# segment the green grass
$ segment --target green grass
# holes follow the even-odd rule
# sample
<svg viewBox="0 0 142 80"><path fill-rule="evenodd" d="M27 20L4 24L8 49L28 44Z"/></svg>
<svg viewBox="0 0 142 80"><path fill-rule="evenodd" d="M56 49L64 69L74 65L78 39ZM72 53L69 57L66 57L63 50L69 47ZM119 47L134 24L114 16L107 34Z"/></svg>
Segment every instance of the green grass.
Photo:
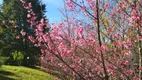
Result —
<svg viewBox="0 0 142 80"><path fill-rule="evenodd" d="M50 75L49 74L39 70L29 68L16 66L9 66L5 65L1 67L0 70L0 80L54 80L55 77Z"/></svg>

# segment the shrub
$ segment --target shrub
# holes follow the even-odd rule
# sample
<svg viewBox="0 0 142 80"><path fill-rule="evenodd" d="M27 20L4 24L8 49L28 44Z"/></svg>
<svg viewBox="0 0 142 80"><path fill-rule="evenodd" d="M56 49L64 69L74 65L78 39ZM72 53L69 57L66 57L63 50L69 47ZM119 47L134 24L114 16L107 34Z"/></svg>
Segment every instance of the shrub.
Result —
<svg viewBox="0 0 142 80"><path fill-rule="evenodd" d="M13 53L12 51L12 57L13 59L17 64L18 65L20 66L24 58L24 54L23 56L22 52L18 51L14 51Z"/></svg>
<svg viewBox="0 0 142 80"><path fill-rule="evenodd" d="M10 58L8 57L4 57L0 56L0 67Z"/></svg>

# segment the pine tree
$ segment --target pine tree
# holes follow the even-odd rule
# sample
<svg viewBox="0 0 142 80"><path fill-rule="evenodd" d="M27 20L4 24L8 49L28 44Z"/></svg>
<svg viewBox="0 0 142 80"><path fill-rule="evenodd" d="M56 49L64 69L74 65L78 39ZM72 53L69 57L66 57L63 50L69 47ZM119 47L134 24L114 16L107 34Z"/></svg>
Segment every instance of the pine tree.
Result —
<svg viewBox="0 0 142 80"><path fill-rule="evenodd" d="M0 17L0 23L3 23L1 24L0 25L0 29L1 27L4 33L0 35L5 43L6 43L5 47L2 52L3 54L3 55L7 56L11 55L12 52L16 50L22 52L24 56L24 61L23 59L22 65L31 66L38 64L39 64L40 49L36 47L28 40L28 36L30 35L34 35L34 31L33 30L30 26L30 24L28 24L27 19L28 13L27 13L25 8L23 8L22 3L18 0L4 0L1 8ZM31 3L32 9L37 16L36 21L39 22L42 17L45 17L44 13L45 11L45 5L40 5L40 1L38 0L26 0L27 3ZM10 60L7 62L10 64L14 64L15 61L11 60L11 57ZM26 33L23 37L21 33L22 31L25 32L27 32ZM18 39L16 39L16 37L21 37ZM26 58L28 57L29 59Z"/></svg>

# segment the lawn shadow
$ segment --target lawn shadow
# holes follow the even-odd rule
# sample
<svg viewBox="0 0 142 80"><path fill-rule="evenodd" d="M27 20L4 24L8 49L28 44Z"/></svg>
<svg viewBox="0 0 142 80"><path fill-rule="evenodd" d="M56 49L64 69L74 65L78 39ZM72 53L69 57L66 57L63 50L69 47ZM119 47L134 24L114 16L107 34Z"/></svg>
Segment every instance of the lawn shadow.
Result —
<svg viewBox="0 0 142 80"><path fill-rule="evenodd" d="M6 76L10 75L15 75L13 73L6 71L0 70L0 80L15 80Z"/></svg>

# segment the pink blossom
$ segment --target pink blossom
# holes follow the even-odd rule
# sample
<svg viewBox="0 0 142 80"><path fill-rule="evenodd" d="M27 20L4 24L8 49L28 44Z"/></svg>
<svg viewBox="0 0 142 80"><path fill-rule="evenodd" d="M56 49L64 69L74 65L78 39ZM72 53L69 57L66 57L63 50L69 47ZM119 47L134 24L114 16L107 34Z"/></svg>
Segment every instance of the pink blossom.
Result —
<svg viewBox="0 0 142 80"><path fill-rule="evenodd" d="M110 4L108 3L107 3L103 6L106 8L110 8Z"/></svg>
<svg viewBox="0 0 142 80"><path fill-rule="evenodd" d="M95 45L95 40L90 40L88 44L91 45Z"/></svg>
<svg viewBox="0 0 142 80"><path fill-rule="evenodd" d="M138 69L140 70L141 71L142 71L142 67Z"/></svg>
<svg viewBox="0 0 142 80"><path fill-rule="evenodd" d="M41 53L44 53L46 51L43 49L41 49Z"/></svg>
<svg viewBox="0 0 142 80"><path fill-rule="evenodd" d="M52 31L52 35L57 35L58 33L58 28L56 27L54 27Z"/></svg>
<svg viewBox="0 0 142 80"><path fill-rule="evenodd" d="M133 70L129 70L125 73L128 75L132 75L134 73Z"/></svg>
<svg viewBox="0 0 142 80"><path fill-rule="evenodd" d="M50 24L48 23L46 23L46 27L50 28Z"/></svg>
<svg viewBox="0 0 142 80"><path fill-rule="evenodd" d="M36 15L35 17L34 15L31 19L32 21L33 19L33 21L37 19Z"/></svg>
<svg viewBox="0 0 142 80"><path fill-rule="evenodd" d="M66 4L70 7L70 10L72 10L76 7L76 3L75 5L72 1L69 0L69 2L68 0Z"/></svg>
<svg viewBox="0 0 142 80"><path fill-rule="evenodd" d="M104 44L103 43L100 49L100 50L104 51L108 50L107 46Z"/></svg>
<svg viewBox="0 0 142 80"><path fill-rule="evenodd" d="M17 28L17 26L12 27L15 28Z"/></svg>
<svg viewBox="0 0 142 80"><path fill-rule="evenodd" d="M17 37L16 35L16 39L19 39L20 38L19 34Z"/></svg>
<svg viewBox="0 0 142 80"><path fill-rule="evenodd" d="M63 70L66 71L67 71L68 67L67 66L63 66Z"/></svg>
<svg viewBox="0 0 142 80"><path fill-rule="evenodd" d="M111 27L109 28L108 29L108 30L110 33L114 31L114 29L115 28Z"/></svg>
<svg viewBox="0 0 142 80"><path fill-rule="evenodd" d="M126 49L132 48L131 47L131 45L127 43L124 41L123 44Z"/></svg>
<svg viewBox="0 0 142 80"><path fill-rule="evenodd" d="M118 42L116 46L119 48L122 47L123 43L122 42Z"/></svg>
<svg viewBox="0 0 142 80"><path fill-rule="evenodd" d="M25 40L27 39L23 39L23 42L27 41Z"/></svg>
<svg viewBox="0 0 142 80"><path fill-rule="evenodd" d="M79 39L79 43L82 45L86 45L86 43L84 39Z"/></svg>
<svg viewBox="0 0 142 80"><path fill-rule="evenodd" d="M43 31L43 25L45 24L39 24L37 28L39 31Z"/></svg>
<svg viewBox="0 0 142 80"><path fill-rule="evenodd" d="M93 5L94 3L94 1L92 0L86 0L88 4Z"/></svg>
<svg viewBox="0 0 142 80"><path fill-rule="evenodd" d="M44 60L44 56L42 56L40 57L42 61L46 61Z"/></svg>
<svg viewBox="0 0 142 80"><path fill-rule="evenodd" d="M58 27L61 28L63 27L63 23L60 23Z"/></svg>
<svg viewBox="0 0 142 80"><path fill-rule="evenodd" d="M32 41L34 44L35 40L33 36L32 36L28 36L28 39Z"/></svg>
<svg viewBox="0 0 142 80"><path fill-rule="evenodd" d="M135 76L134 75L133 80L139 80L141 79L137 76Z"/></svg>
<svg viewBox="0 0 142 80"><path fill-rule="evenodd" d="M142 41L142 36L137 35L136 37L137 39ZM142 33L142 32L141 31L141 33Z"/></svg>
<svg viewBox="0 0 142 80"><path fill-rule="evenodd" d="M27 18L30 18L32 16L29 14L27 14Z"/></svg>
<svg viewBox="0 0 142 80"><path fill-rule="evenodd" d="M43 25L44 22L44 19L43 17L40 21Z"/></svg>
<svg viewBox="0 0 142 80"><path fill-rule="evenodd" d="M114 34L114 38L119 38L120 36L120 34L116 33Z"/></svg>
<svg viewBox="0 0 142 80"><path fill-rule="evenodd" d="M76 30L77 35L78 34L82 34L84 30L84 28L82 26Z"/></svg>
<svg viewBox="0 0 142 80"><path fill-rule="evenodd" d="M122 62L122 65L127 65L129 62L126 60Z"/></svg>
<svg viewBox="0 0 142 80"><path fill-rule="evenodd" d="M124 54L129 55L131 54L131 51L129 51Z"/></svg>
<svg viewBox="0 0 142 80"><path fill-rule="evenodd" d="M28 5L31 9L32 7L31 3L28 3Z"/></svg>
<svg viewBox="0 0 142 80"><path fill-rule="evenodd" d="M59 64L58 62L58 66L61 67L64 65L60 63Z"/></svg>
<svg viewBox="0 0 142 80"><path fill-rule="evenodd" d="M110 14L110 17L112 17L116 14L115 13L113 10Z"/></svg>
<svg viewBox="0 0 142 80"><path fill-rule="evenodd" d="M25 1L23 0L20 0L24 5Z"/></svg>
<svg viewBox="0 0 142 80"><path fill-rule="evenodd" d="M9 23L14 23L14 21L12 20L10 20Z"/></svg>
<svg viewBox="0 0 142 80"><path fill-rule="evenodd" d="M44 41L47 42L49 41L48 37L45 33L43 36Z"/></svg>
<svg viewBox="0 0 142 80"><path fill-rule="evenodd" d="M108 72L112 74L113 74L113 71L110 65L109 67L108 65L107 70Z"/></svg>
<svg viewBox="0 0 142 80"><path fill-rule="evenodd" d="M26 34L27 33L23 31L23 28L20 33L23 35L21 36L25 36Z"/></svg>
<svg viewBox="0 0 142 80"><path fill-rule="evenodd" d="M131 51L124 51L126 50L122 51L123 54L127 56L131 54Z"/></svg>

